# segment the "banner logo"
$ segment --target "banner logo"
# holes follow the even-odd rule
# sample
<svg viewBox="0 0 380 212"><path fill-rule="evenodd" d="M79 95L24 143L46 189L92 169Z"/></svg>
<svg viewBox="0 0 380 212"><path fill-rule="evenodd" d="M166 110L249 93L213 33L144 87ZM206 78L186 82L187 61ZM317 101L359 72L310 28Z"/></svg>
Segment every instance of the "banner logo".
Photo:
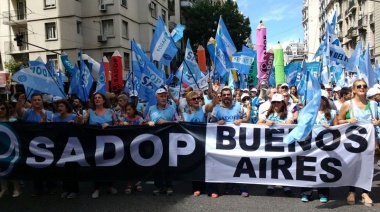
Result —
<svg viewBox="0 0 380 212"><path fill-rule="evenodd" d="M17 137L14 132L10 129L9 125L4 123L0 123L0 133L1 147L2 147L0 151L0 177L3 177L8 175L13 169L15 162L19 159L20 155L20 150L19 141Z"/></svg>

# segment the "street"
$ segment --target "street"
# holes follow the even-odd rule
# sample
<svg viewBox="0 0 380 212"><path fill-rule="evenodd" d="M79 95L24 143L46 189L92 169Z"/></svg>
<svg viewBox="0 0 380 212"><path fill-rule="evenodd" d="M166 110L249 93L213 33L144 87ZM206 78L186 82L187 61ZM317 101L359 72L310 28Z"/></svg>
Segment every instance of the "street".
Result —
<svg viewBox="0 0 380 212"><path fill-rule="evenodd" d="M26 186L23 189L23 194L17 198L13 198L9 195L0 199L0 205L1 211L64 211L172 211L283 211L346 211L380 211L380 173L377 167L375 174L371 195L375 206L369 208L360 203L361 199L361 191L357 188L356 200L357 204L353 206L346 205L347 187L335 188L330 188L330 201L326 203L320 203L315 191L313 201L306 203L301 202L299 195L300 188L293 188L294 197L287 197L283 192L281 188L277 188L275 194L270 197L266 196L266 186L260 185L248 185L250 197L244 198L238 195L222 195L218 198L212 198L203 194L197 198L192 195L191 182L174 182L174 194L170 196L163 195L155 196L152 193L154 187L150 182L144 183L142 192L134 192L128 196L124 194L124 190L125 182L116 182L115 185L119 193L113 196L107 192L105 187L102 187L99 199L91 199L92 187L92 183L88 182L80 183L80 195L75 199L62 199L59 195L63 192L59 186L57 189L57 193L53 195L46 194L36 197L30 197L32 185L29 181L25 182ZM220 185L220 191L224 193L224 185Z"/></svg>

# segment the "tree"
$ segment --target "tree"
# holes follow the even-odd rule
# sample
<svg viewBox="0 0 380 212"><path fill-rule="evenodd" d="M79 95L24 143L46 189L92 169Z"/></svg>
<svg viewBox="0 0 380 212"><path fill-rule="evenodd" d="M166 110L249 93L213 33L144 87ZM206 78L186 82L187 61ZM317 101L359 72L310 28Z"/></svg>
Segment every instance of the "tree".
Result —
<svg viewBox="0 0 380 212"><path fill-rule="evenodd" d="M29 63L28 56L29 55L25 54L21 56L20 60L12 59L11 59L7 62L3 63L5 64L5 68L9 70L9 72L13 74L19 70L22 66L27 67L29 66Z"/></svg>
<svg viewBox="0 0 380 212"><path fill-rule="evenodd" d="M241 50L243 44L246 39L250 37L251 31L249 18L244 16L239 12L238 7L236 3L232 1L228 1L224 3L216 2L218 3L211 3L211 1L202 1L187 9L183 11L183 17L185 21L186 28L184 34L185 39L189 38L191 42L195 48L199 45L203 45L205 47L210 37L215 37L216 31L220 16L222 16L223 20L238 51Z"/></svg>

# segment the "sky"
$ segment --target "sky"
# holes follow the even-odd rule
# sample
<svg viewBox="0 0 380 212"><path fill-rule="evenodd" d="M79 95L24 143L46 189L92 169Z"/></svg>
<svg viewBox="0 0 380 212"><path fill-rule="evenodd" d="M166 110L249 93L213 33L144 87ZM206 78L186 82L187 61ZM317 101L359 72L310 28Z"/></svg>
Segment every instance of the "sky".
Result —
<svg viewBox="0 0 380 212"><path fill-rule="evenodd" d="M262 20L267 29L266 28L267 36L267 50L276 45L279 40L282 47L285 48L289 42L294 41L298 42L300 40L302 43L304 38L303 34L302 17L303 0L235 0L238 4L239 9L243 15L248 16L250 20L252 32L251 35L252 43L256 44L256 29L261 19Z"/></svg>

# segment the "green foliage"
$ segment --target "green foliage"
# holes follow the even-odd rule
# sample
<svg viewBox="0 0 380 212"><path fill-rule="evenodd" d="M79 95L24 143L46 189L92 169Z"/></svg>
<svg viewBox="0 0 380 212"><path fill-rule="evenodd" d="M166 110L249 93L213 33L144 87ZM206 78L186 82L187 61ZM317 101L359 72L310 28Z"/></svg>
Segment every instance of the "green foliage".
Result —
<svg viewBox="0 0 380 212"><path fill-rule="evenodd" d="M5 68L9 70L12 74L20 70L21 66L27 67L29 66L28 55L23 55L20 60L16 59L11 59L7 62L3 63L5 64Z"/></svg>
<svg viewBox="0 0 380 212"><path fill-rule="evenodd" d="M229 1L223 4L219 3L220 2L214 4L208 1L203 1L196 4L192 7L185 10L183 14L183 17L185 21L186 28L184 33L185 41L189 38L192 45L196 46L201 45L206 46L209 39L211 37L215 38L217 27L219 20L220 16L222 16L223 20L238 51L240 51L244 43L243 41L250 36L251 32L249 17L246 18L239 12L237 4L235 2Z"/></svg>

